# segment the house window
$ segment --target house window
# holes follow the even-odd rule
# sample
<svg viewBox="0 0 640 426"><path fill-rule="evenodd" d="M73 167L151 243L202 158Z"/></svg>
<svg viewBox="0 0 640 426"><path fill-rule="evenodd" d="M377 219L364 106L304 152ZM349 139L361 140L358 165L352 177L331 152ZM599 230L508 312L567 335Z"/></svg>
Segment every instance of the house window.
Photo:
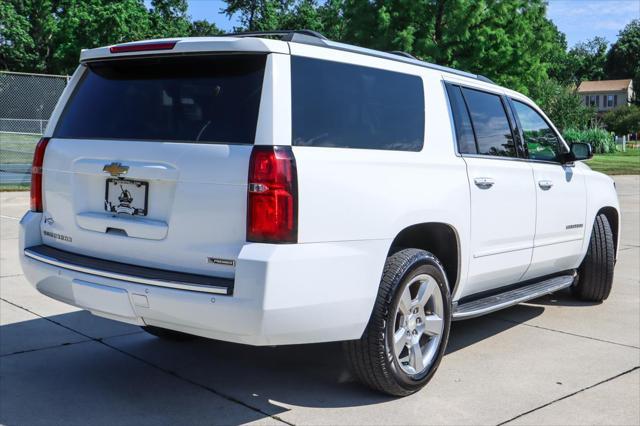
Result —
<svg viewBox="0 0 640 426"><path fill-rule="evenodd" d="M606 106L609 107L613 107L614 105L614 96L612 95L607 95L606 98Z"/></svg>
<svg viewBox="0 0 640 426"><path fill-rule="evenodd" d="M595 95L591 95L590 97L589 95L589 100L588 105L598 107L599 105L599 96Z"/></svg>

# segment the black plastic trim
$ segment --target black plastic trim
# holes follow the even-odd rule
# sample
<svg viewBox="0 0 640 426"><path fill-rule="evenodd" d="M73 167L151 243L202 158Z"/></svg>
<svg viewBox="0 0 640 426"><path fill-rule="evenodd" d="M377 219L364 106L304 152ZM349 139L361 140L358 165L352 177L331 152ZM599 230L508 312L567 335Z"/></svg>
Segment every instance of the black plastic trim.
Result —
<svg viewBox="0 0 640 426"><path fill-rule="evenodd" d="M174 284L185 286L191 286L188 290L197 291L197 286L203 287L203 292L208 287L215 287L226 291L226 295L232 295L234 284L234 279L200 275L146 267L101 259L69 252L45 245L37 245L25 249L27 256L32 257L29 253L56 261L63 268L72 270L76 267L95 271L94 275L100 275L101 271L107 274L114 274L120 276L131 277L133 282L137 280L150 280L149 285L154 285L150 282L162 283L164 287L170 287Z"/></svg>

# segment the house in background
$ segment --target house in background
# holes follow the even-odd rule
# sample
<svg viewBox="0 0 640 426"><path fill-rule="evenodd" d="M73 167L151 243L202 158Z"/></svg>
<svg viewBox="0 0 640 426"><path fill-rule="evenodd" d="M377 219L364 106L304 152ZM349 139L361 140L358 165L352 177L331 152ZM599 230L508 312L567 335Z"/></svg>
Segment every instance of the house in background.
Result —
<svg viewBox="0 0 640 426"><path fill-rule="evenodd" d="M622 79L618 80L583 81L578 88L578 94L582 96L586 106L595 106L598 112L605 112L622 105L628 105L633 97L633 88L632 79Z"/></svg>

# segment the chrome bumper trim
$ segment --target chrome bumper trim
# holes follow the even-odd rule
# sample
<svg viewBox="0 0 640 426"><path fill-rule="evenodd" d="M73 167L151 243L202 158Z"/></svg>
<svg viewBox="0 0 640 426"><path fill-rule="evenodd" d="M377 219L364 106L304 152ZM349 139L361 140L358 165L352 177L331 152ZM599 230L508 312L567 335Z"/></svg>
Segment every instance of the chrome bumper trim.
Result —
<svg viewBox="0 0 640 426"><path fill-rule="evenodd" d="M85 267L61 261L55 258L31 251L28 248L24 250L24 255L30 258L47 264L65 269L97 276L118 280L153 286L206 293L220 294L225 295L229 295L229 289L225 287L208 286L164 280L150 279Z"/></svg>

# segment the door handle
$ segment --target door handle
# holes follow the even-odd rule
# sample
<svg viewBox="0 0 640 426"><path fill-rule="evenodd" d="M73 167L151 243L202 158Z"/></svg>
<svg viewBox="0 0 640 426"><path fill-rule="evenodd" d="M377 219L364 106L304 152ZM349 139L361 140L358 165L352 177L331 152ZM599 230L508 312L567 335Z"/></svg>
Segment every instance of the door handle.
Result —
<svg viewBox="0 0 640 426"><path fill-rule="evenodd" d="M491 188L494 184L495 183L493 179L488 177L479 177L474 179L474 181L475 185L481 189L487 189Z"/></svg>
<svg viewBox="0 0 640 426"><path fill-rule="evenodd" d="M553 186L553 182L549 180L540 180L538 183L539 187L543 190L548 190L552 188Z"/></svg>

